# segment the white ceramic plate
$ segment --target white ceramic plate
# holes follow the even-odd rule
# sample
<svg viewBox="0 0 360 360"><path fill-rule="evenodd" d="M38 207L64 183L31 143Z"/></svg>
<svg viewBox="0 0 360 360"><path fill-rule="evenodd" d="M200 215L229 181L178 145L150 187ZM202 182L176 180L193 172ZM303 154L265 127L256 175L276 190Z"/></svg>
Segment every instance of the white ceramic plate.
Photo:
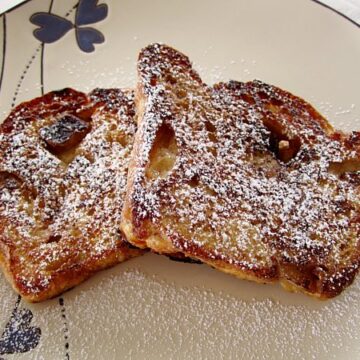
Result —
<svg viewBox="0 0 360 360"><path fill-rule="evenodd" d="M360 126L360 29L348 20L310 0L230 0L226 1L204 0L104 0L108 7L108 14L98 12L92 6L96 1L82 0L85 7L77 21L97 22L86 26L96 30L71 29L64 35L59 30L59 23L75 22L77 0L31 0L0 18L0 44L4 45L0 55L1 74L0 113L3 119L13 105L47 91L68 86L87 91L95 87L133 87L135 83L135 61L140 48L152 42L162 41L188 54L204 79L210 83L227 79L246 80L258 78L289 90L313 103L335 126L344 130L359 130ZM37 305L27 304L16 295L0 274L0 358L11 359L360 359L360 280L337 298L326 302L319 302L301 295L287 293L277 286L262 286L239 280L202 265L176 263L160 256L148 254L101 273L59 298ZM35 25L29 20L32 14L49 10L65 20L51 20L52 27L34 37ZM105 40L90 53L89 37ZM42 45L41 40L48 40L51 36L58 39L51 44ZM38 23L50 18L42 15L31 19Z"/></svg>

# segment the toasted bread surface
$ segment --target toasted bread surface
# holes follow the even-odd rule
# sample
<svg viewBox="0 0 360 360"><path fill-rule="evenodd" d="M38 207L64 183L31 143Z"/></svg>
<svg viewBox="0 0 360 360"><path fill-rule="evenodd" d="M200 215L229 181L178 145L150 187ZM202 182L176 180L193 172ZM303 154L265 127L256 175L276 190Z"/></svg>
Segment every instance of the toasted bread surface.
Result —
<svg viewBox="0 0 360 360"><path fill-rule="evenodd" d="M310 105L300 98L278 88L258 81L243 83L233 81L210 86L204 84L186 56L165 45L153 44L142 50L138 61L137 114L138 127L128 179L127 194L123 211L122 229L131 243L142 248L148 247L160 253L180 253L202 261L238 277L263 283L279 282L289 291L300 291L318 298L329 298L337 295L352 282L359 268L360 256L359 238L360 226L359 196L360 174L360 133L344 134L336 130Z"/></svg>
<svg viewBox="0 0 360 360"><path fill-rule="evenodd" d="M129 158L136 129L134 118L134 95L132 91L108 90L97 89L88 95L71 89L52 92L16 107L0 127L0 263L13 287L28 301L37 302L53 297L85 280L95 272L142 253L129 246L119 228Z"/></svg>

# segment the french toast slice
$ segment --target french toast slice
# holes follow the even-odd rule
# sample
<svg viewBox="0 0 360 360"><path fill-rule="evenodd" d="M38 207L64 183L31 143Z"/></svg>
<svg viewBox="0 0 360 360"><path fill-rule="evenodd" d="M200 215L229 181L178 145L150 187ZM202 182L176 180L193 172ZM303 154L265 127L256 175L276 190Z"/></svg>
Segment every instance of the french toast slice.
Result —
<svg viewBox="0 0 360 360"><path fill-rule="evenodd" d="M136 97L138 126L128 178L127 193L123 210L122 228L127 238L133 245L166 254L181 254L199 260L225 272L260 283L280 283L286 290L301 292L322 299L334 297L351 283L359 269L360 193L360 132L345 134L335 130L313 107L300 98L278 88L258 81L243 83L232 81L211 86L204 84L185 55L165 45L153 44L142 50L138 60L138 84Z"/></svg>
<svg viewBox="0 0 360 360"><path fill-rule="evenodd" d="M131 152L136 126L134 119L134 92L115 89L96 89L88 95L68 88L60 91L55 91L20 105L14 109L0 127L0 263L8 279L19 294L31 303L51 298L78 284L96 272L142 253L128 244L120 230L120 220L126 181L129 156Z"/></svg>

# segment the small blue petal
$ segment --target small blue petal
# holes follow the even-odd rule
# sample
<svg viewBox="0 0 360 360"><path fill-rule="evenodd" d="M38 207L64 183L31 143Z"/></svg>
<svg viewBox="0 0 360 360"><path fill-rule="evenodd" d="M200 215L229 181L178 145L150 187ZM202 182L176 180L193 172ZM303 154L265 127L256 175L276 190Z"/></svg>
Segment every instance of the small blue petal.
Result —
<svg viewBox="0 0 360 360"><path fill-rule="evenodd" d="M108 13L108 5L104 4L97 5L98 0L80 0L77 8L75 22L77 26L92 24L101 21L107 17Z"/></svg>
<svg viewBox="0 0 360 360"><path fill-rule="evenodd" d="M94 51L95 49L94 44L98 44L102 43L106 40L105 39L103 35L100 31L97 30L89 27L86 27L82 28L76 28L76 36L78 44L81 50L88 53Z"/></svg>
<svg viewBox="0 0 360 360"><path fill-rule="evenodd" d="M36 38L40 41L46 43L52 43L58 40L74 27L73 26L72 22L59 16L52 14L42 12L36 13L31 16L30 21L34 24L39 26L39 28L35 29L33 33Z"/></svg>
<svg viewBox="0 0 360 360"><path fill-rule="evenodd" d="M22 353L27 352L35 348L38 344L40 340L41 334L41 328L30 326L33 315L30 310L26 309L22 309L16 308L13 312L12 316L7 324L0 340L0 355L7 354L11 354Z"/></svg>

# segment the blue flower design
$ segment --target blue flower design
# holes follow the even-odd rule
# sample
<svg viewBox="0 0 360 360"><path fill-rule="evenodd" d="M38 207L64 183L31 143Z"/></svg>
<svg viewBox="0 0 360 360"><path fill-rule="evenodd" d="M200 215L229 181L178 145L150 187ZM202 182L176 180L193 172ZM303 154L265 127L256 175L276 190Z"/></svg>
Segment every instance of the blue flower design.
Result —
<svg viewBox="0 0 360 360"><path fill-rule="evenodd" d="M85 52L89 53L95 50L94 44L102 44L105 40L104 35L99 31L91 27L86 26L104 20L108 14L108 6L105 4L98 5L98 0L79 0L76 11L75 19L75 23L73 23L67 19L54 14L43 12L39 12L32 15L30 19L31 22L39 27L33 31L34 36L40 41L44 43L52 43L60 39L68 32L73 29L75 29L77 42L80 49Z"/></svg>
<svg viewBox="0 0 360 360"><path fill-rule="evenodd" d="M0 338L0 355L8 354L23 353L27 352L35 348L39 343L41 335L41 329L30 325L33 317L31 311L27 309L19 309L20 297L19 296L11 316Z"/></svg>

